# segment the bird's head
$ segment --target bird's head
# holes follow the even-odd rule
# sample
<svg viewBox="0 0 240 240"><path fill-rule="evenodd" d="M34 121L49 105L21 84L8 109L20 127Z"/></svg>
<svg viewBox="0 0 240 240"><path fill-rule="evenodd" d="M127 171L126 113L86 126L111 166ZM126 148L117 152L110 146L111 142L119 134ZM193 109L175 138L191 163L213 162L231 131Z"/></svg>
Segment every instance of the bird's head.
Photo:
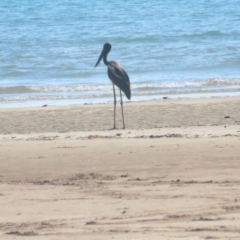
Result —
<svg viewBox="0 0 240 240"><path fill-rule="evenodd" d="M111 44L107 43L105 43L103 47L103 51L107 52L108 54L110 52L111 48Z"/></svg>
<svg viewBox="0 0 240 240"><path fill-rule="evenodd" d="M107 43L105 43L103 47L103 49L95 66L96 67L102 59L102 58L108 54L110 52L111 48L111 44Z"/></svg>

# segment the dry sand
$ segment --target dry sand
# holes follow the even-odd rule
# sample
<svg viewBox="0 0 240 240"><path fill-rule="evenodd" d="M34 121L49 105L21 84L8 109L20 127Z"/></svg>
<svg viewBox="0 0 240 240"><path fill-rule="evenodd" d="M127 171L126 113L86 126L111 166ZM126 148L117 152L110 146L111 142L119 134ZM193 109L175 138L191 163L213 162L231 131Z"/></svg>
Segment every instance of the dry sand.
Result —
<svg viewBox="0 0 240 240"><path fill-rule="evenodd" d="M12 109L0 109L0 239L81 239L85 240L96 239L155 239L240 239L240 98L213 98L215 99L181 100L168 100L125 104L125 112L126 130L109 130L112 126L113 105L88 105L69 107L56 107ZM121 115L119 105L117 126L121 128Z"/></svg>

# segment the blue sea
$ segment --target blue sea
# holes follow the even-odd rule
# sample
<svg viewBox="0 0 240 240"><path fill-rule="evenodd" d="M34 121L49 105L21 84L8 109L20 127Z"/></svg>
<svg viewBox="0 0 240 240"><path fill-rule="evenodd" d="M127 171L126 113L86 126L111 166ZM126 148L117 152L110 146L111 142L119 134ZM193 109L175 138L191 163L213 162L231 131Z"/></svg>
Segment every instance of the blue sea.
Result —
<svg viewBox="0 0 240 240"><path fill-rule="evenodd" d="M120 1L64 0L45 1L41 0L0 0L0 107L14 107L50 105L61 105L107 103L113 101L112 85L107 75L107 68L102 61L95 69L94 67L102 50L104 43L108 42L112 44L112 49L108 56L108 60L114 60L120 63L125 69L130 77L132 93L132 101L160 99L164 97L175 98L192 98L234 96L240 96L240 0L201 0L197 1L177 0Z"/></svg>

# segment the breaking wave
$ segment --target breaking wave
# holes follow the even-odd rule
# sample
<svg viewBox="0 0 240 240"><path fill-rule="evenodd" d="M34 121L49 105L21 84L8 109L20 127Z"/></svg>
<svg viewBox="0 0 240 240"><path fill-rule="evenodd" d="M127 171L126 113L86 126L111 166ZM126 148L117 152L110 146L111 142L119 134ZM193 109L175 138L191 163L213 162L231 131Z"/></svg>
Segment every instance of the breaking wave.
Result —
<svg viewBox="0 0 240 240"><path fill-rule="evenodd" d="M85 86L79 86L81 85L77 86L16 86L0 87L0 95L5 94L26 94L31 93L29 94L40 93L55 93L60 92L58 93L69 92L91 92L112 91L112 85ZM215 79L210 79L202 81L185 82L181 83L173 82L168 82L156 84L132 84L130 89L137 91L151 91L160 90L160 89L164 90L168 89L169 90L178 88L180 92L182 88L189 88L214 87L227 87L225 88L236 86L240 86L240 79Z"/></svg>

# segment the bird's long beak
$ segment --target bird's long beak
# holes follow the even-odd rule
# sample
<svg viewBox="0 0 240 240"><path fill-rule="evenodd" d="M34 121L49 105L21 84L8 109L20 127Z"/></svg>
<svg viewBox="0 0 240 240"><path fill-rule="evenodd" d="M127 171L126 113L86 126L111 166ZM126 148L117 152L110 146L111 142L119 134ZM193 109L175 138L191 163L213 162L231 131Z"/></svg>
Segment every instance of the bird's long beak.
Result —
<svg viewBox="0 0 240 240"><path fill-rule="evenodd" d="M102 59L104 54L104 50L103 50L100 55L98 60L95 66L96 67Z"/></svg>

